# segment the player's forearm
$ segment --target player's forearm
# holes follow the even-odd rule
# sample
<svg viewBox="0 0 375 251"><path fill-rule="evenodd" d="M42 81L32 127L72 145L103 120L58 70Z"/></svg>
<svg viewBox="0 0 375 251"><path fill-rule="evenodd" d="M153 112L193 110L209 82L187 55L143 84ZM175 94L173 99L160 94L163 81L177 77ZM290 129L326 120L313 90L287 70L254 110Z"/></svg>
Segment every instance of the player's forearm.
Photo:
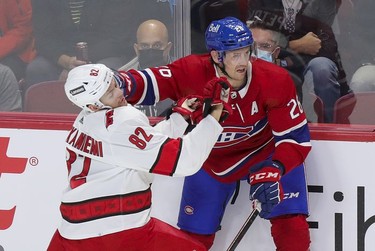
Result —
<svg viewBox="0 0 375 251"><path fill-rule="evenodd" d="M169 137L173 137L173 138L177 137L181 137L183 136L188 125L186 121L183 117L183 116L177 113L172 113L170 117L170 119L161 121L156 126L155 124L154 129L168 136Z"/></svg>
<svg viewBox="0 0 375 251"><path fill-rule="evenodd" d="M183 143L181 151L180 159L176 171L175 176L186 176L191 175L198 171L202 166L205 161L209 155L218 138L223 130L220 124L211 116L207 116L189 133L183 138Z"/></svg>
<svg viewBox="0 0 375 251"><path fill-rule="evenodd" d="M210 115L216 119L218 121L220 120L222 112L223 112L223 106L222 104L218 104L220 105L213 106Z"/></svg>
<svg viewBox="0 0 375 251"><path fill-rule="evenodd" d="M285 143L283 143L277 146L275 153L272 158L274 160L278 161L284 165L285 169L285 173L286 173L290 171L297 166L303 163L311 149L311 145L310 142L307 142L303 144Z"/></svg>
<svg viewBox="0 0 375 251"><path fill-rule="evenodd" d="M127 96L127 101L131 104L139 104L139 102L143 100L141 100L143 93L145 89L145 84L143 79L141 75L136 70L132 69L128 71L120 71L120 74L122 74L126 80L126 85L128 97ZM155 103L155 100L147 100L149 101L147 105L151 104L151 105Z"/></svg>

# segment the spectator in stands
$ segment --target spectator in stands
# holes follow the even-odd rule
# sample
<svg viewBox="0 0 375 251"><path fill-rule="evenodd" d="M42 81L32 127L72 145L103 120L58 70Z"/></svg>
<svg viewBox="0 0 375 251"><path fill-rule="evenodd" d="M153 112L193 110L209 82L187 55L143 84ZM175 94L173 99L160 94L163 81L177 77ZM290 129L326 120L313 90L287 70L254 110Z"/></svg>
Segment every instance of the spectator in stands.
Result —
<svg viewBox="0 0 375 251"><path fill-rule="evenodd" d="M137 30L136 35L137 42L133 45L136 56L128 63L121 68L121 70L137 69L141 69L163 65L167 64L171 62L170 52L172 45L172 43L169 38L168 30L164 23L154 19L149 19L140 24Z"/></svg>
<svg viewBox="0 0 375 251"><path fill-rule="evenodd" d="M289 55L293 55L284 50L283 54L283 58L280 57L281 48L285 48L287 43L287 39L280 31L273 30L264 23L259 17L255 16L255 20L246 22L248 25L252 32L254 40L256 43L256 57L274 63L282 67L286 67L285 58ZM286 68L292 78L295 85L299 100L304 105L304 109L307 119L311 122L315 122L318 120L318 116L313 108L312 104L314 101L312 96L307 93L303 97L303 91L302 87L303 83L302 79L296 74Z"/></svg>
<svg viewBox="0 0 375 251"><path fill-rule="evenodd" d="M156 19L151 19L145 21L139 25L136 35L137 41L134 45L134 50L137 56L128 63L119 69L121 70L140 69L164 65L171 63L170 51L173 43L169 39L168 30L165 24ZM149 106L145 105L136 105L136 107L148 116L162 116L164 111L170 107L173 101L170 99L166 99L154 105Z"/></svg>
<svg viewBox="0 0 375 251"><path fill-rule="evenodd" d="M27 69L26 88L36 83L49 80L66 79L67 72L75 67L89 62L98 63L102 63L111 68L117 69L126 63L131 57L133 53L131 39L139 23L143 20L148 19L148 15L152 15L151 10L156 12L156 15L164 15L170 17L170 15L159 12L160 7L164 9L166 13L170 13L169 5L162 4L162 6L155 1L153 2L144 0L134 1L101 0L93 1L65 0L58 1L45 0L33 0L33 22L35 33L38 56L35 60L31 62ZM78 60L75 48L77 42L86 42L88 46L88 60Z"/></svg>
<svg viewBox="0 0 375 251"><path fill-rule="evenodd" d="M285 66L285 64L281 61L285 59L280 59L279 55L282 48L286 46L287 40L285 36L279 31L270 29L259 17L255 16L255 20L249 21L246 23L252 32L256 47L255 49L256 57L263 60L274 63L280 66ZM290 71L289 72L294 82L300 101L302 101L302 81L297 75Z"/></svg>
<svg viewBox="0 0 375 251"><path fill-rule="evenodd" d="M0 111L21 111L22 109L22 101L21 94L19 90L19 87L18 82L13 72L8 66L1 64L0 65Z"/></svg>
<svg viewBox="0 0 375 251"><path fill-rule="evenodd" d="M24 78L26 66L31 60L35 58L36 52L34 46L34 42L32 32L32 9L30 0L4 0L0 2L0 63L7 66L12 70L18 81Z"/></svg>
<svg viewBox="0 0 375 251"><path fill-rule="evenodd" d="M347 94L350 90L346 78L346 74L342 66L337 44L335 36L329 23L331 19L327 18L325 23L319 20L323 20L321 13L315 13L318 17L314 17L311 10L317 9L315 5L313 9L309 4L318 3L314 1L310 2L297 0L277 0L273 1L259 0L249 0L249 20L253 20L255 16L259 16L264 22L285 34L288 39L288 47L281 50L280 57L283 58L285 51L293 54L285 57L282 65L299 76L303 80L305 85L310 85L314 92L318 96L323 100L325 108L324 115L324 121L330 123L333 119L333 109L335 101L341 96ZM309 12L306 15L305 10Z"/></svg>

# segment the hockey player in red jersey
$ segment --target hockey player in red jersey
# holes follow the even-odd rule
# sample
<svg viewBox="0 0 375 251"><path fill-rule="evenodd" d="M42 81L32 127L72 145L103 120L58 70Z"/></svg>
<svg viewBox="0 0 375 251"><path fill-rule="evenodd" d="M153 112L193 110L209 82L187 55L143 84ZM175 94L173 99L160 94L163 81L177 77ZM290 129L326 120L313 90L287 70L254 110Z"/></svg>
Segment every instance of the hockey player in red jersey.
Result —
<svg viewBox="0 0 375 251"><path fill-rule="evenodd" d="M297 97L295 88L291 78L285 70L271 63L260 60L251 60L253 39L250 30L238 19L229 17L212 22L208 27L205 36L208 55L189 55L165 66L123 72L128 81L127 90L129 103L150 104L169 98L176 100L187 95L202 93L206 82L218 77L227 78L233 89L230 95L233 114L221 123L224 129L200 172L185 178L178 222L180 228L201 241L209 248L212 246L215 234L219 230L225 209L239 181L247 179L250 184L250 199L257 199L261 204L260 217L270 220L273 240L278 251L305 251L309 249L310 237L306 219L308 215L307 190L303 163L311 148L308 126L304 112Z"/></svg>
<svg viewBox="0 0 375 251"><path fill-rule="evenodd" d="M168 119L158 123L155 127L150 126L148 118L143 113L127 103L123 91L119 86L124 85L122 76L101 64L88 64L77 67L70 71L65 86L67 97L75 104L83 109L76 119L66 141L67 152L66 159L68 172L69 186L64 190L60 207L62 222L52 239L48 251L101 250L153 251L157 250L170 251L180 250L184 251L207 250L203 244L178 229L150 216L151 202L151 185L154 174L173 176L188 176L197 172L207 157L223 129L218 122L222 117L222 111L231 107L227 103L231 85L219 79L208 83L202 96L189 96L181 99L171 108L173 112ZM183 135L188 125L185 119L192 120L193 124L200 121L189 134ZM204 100L210 100L210 114L202 117Z"/></svg>

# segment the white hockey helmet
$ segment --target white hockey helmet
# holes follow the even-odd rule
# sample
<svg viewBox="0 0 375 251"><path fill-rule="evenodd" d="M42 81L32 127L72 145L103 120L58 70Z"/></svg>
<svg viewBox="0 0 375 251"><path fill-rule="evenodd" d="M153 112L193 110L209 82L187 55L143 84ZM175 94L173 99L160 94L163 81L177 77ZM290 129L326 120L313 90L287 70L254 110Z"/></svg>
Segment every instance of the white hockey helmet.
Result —
<svg viewBox="0 0 375 251"><path fill-rule="evenodd" d="M95 105L101 108L105 107L103 103L99 100L105 93L108 89L112 81L114 73L111 69L102 64L86 64L74 68L70 70L64 87L66 95L71 102L87 111L93 111L87 107L90 105Z"/></svg>

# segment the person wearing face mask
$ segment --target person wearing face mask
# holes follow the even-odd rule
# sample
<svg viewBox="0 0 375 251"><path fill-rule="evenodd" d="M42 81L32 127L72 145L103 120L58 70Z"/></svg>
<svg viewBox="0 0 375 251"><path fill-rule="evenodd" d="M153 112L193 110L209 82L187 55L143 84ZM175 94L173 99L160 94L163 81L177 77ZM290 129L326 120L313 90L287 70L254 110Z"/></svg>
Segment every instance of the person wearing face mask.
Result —
<svg viewBox="0 0 375 251"><path fill-rule="evenodd" d="M280 57L281 48L287 43L285 36L281 33L277 31L271 29L264 24L260 18L256 17L254 21L248 21L247 24L250 29L251 29L255 43L255 54L257 58L276 64L284 68L287 64L287 57ZM292 78L296 88L297 94L301 102L303 98L302 87L303 82L300 77L295 74L287 69L286 69Z"/></svg>
<svg viewBox="0 0 375 251"><path fill-rule="evenodd" d="M257 58L262 59L266 61L274 63L275 61L274 54L276 49L270 52L266 50L269 47L265 47L265 49L261 49L263 45L269 46L266 44L257 44L256 50L256 54Z"/></svg>
<svg viewBox="0 0 375 251"><path fill-rule="evenodd" d="M145 21L139 25L136 34L136 42L133 47L136 54L136 57L126 64L120 68L120 70L139 69L150 67L154 67L167 64L171 62L170 51L172 47L172 43L169 39L168 29L165 24L158 20L154 19L150 19Z"/></svg>
<svg viewBox="0 0 375 251"><path fill-rule="evenodd" d="M280 60L278 60L278 55L279 57L281 43L286 43L285 37L279 32L270 29L256 16L254 21L248 21L247 24L250 29L251 29L253 36L255 44L255 53L257 58L280 65Z"/></svg>
<svg viewBox="0 0 375 251"><path fill-rule="evenodd" d="M151 67L155 67L167 64L171 62L170 49L171 51L172 43L169 39L168 29L165 24L158 20L154 19L150 19L145 21L139 25L136 35L137 41L134 45L134 50L137 56L118 70L141 69ZM147 115L152 117L164 115L164 111L170 107L173 102L171 99L167 99L156 104L148 106L146 105L136 105L136 107Z"/></svg>

